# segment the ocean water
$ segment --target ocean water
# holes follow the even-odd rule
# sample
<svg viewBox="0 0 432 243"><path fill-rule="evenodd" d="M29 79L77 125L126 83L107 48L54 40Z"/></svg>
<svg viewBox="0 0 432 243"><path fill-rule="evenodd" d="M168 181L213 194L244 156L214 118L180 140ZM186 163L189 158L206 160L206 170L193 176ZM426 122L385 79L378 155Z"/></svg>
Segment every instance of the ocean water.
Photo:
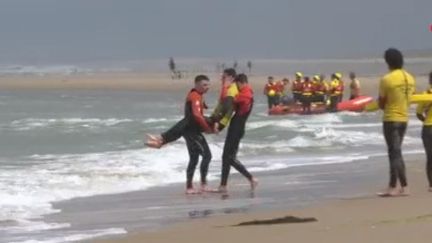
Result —
<svg viewBox="0 0 432 243"><path fill-rule="evenodd" d="M184 92L83 91L0 91L0 242L54 242L77 241L99 236L125 233L125 228L84 229L63 235L58 233L72 226L68 223L56 223L44 221L44 216L60 212L52 203L69 199L150 189L157 186L173 183L183 183L188 156L183 139L158 150L144 148L143 143L145 133L158 133L164 131L182 117ZM239 157L251 171L275 171L293 167L323 164L349 163L385 155L385 146L381 131L381 112L357 113L349 112L304 116L267 116L265 98L257 95L256 105L247 125L246 135L242 142ZM421 124L412 116L404 143L404 153L422 153L422 145L420 137ZM214 157L208 178L214 180L218 179L224 136L223 134L206 136ZM215 94L209 94L206 98L210 106L214 108Z"/></svg>

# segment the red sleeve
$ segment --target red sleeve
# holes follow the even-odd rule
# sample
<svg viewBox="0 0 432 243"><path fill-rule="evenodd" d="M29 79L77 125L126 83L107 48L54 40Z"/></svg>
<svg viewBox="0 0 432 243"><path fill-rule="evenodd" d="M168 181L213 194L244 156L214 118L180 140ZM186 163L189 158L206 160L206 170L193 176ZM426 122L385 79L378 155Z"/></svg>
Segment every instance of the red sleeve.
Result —
<svg viewBox="0 0 432 243"><path fill-rule="evenodd" d="M192 113L195 120L201 127L205 131L210 131L212 130L208 124L207 123L203 115L203 106L201 96L195 92L191 92L189 96L189 100L191 103Z"/></svg>

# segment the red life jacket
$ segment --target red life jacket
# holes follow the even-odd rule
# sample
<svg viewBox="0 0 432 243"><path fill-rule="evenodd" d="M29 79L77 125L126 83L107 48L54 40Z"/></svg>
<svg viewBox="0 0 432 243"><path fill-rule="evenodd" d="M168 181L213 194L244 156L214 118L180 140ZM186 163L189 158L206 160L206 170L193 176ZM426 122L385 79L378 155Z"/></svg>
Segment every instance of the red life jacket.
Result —
<svg viewBox="0 0 432 243"><path fill-rule="evenodd" d="M302 92L303 87L303 83L301 81L295 80L294 79L292 86L292 91L295 92Z"/></svg>
<svg viewBox="0 0 432 243"><path fill-rule="evenodd" d="M302 94L305 95L312 95L314 91L314 86L312 82L304 82L302 88Z"/></svg>
<svg viewBox="0 0 432 243"><path fill-rule="evenodd" d="M202 130L207 131L211 131L210 127L206 121L203 115L203 110L206 108L203 99L202 94L200 94L197 90L193 89L188 93L185 104L185 117L189 119L191 127L192 126L198 126L202 128Z"/></svg>
<svg viewBox="0 0 432 243"><path fill-rule="evenodd" d="M264 94L267 95L269 94L271 90L274 90L272 91L277 92L277 87L275 83L267 83L264 88Z"/></svg>
<svg viewBox="0 0 432 243"><path fill-rule="evenodd" d="M249 114L252 108L253 102L253 91L250 85L246 85L241 88L239 88L239 94L235 97L234 102L236 115L240 115L241 116Z"/></svg>

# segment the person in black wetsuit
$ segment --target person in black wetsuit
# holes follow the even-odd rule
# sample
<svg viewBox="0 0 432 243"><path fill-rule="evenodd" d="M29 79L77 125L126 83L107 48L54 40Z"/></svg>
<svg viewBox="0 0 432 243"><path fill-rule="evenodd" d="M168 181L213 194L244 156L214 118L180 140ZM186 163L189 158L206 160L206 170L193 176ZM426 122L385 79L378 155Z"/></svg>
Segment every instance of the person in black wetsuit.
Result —
<svg viewBox="0 0 432 243"><path fill-rule="evenodd" d="M244 135L246 122L251 112L253 105L253 92L251 88L248 84L248 80L246 74L238 74L234 80L238 88L238 94L234 97L228 96L224 102L224 105L229 105L233 107L235 113L230 122L223 150L222 161L222 172L221 181L219 189L219 192L227 192L227 184L231 165L244 176L247 178L251 185L251 188L254 189L258 183L257 181L237 158L237 154L240 142ZM222 110L230 110L226 108Z"/></svg>
<svg viewBox="0 0 432 243"><path fill-rule="evenodd" d="M206 190L207 182L206 178L210 161L211 161L212 155L206 140L201 132L210 133L214 132L208 122L208 118L205 118L202 111L207 108L203 100L203 96L208 90L210 85L208 76L202 75L198 75L195 79L195 87L188 93L185 104L184 117L171 128L159 136L148 135L149 137L146 145L153 148L159 148L166 144L176 140L182 136L185 140L189 154L189 162L187 168L186 194L193 194ZM200 168L201 178L201 190L198 191L193 188L193 178L200 154L202 157Z"/></svg>

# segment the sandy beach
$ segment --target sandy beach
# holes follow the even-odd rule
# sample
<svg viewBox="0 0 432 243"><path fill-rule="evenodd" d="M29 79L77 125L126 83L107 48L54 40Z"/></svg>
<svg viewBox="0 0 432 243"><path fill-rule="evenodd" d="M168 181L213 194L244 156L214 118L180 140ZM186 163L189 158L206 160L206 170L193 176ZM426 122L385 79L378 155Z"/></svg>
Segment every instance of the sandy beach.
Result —
<svg viewBox="0 0 432 243"><path fill-rule="evenodd" d="M127 90L166 91L186 91L193 86L193 78L177 80L172 80L168 74L156 73L150 73L128 72L126 73L106 73L86 74L58 75L52 74L40 76L34 75L8 75L0 76L0 89L5 90ZM359 80L360 80L363 94L373 96L377 95L377 90L380 77L363 77L360 75ZM261 94L261 91L267 81L267 76L263 76L249 75L249 81L255 90L255 94ZM209 75L213 86L209 92L218 92L220 76L213 73ZM425 76L419 76L417 79L417 89L422 90L427 86L427 80ZM293 76L287 75L285 76L274 76L276 80L281 80L286 77L293 81ZM345 74L344 80L347 89L350 81L348 79L347 74ZM344 94L348 97L348 89Z"/></svg>
<svg viewBox="0 0 432 243"><path fill-rule="evenodd" d="M172 227L154 232L138 233L131 234L126 237L108 240L92 241L103 243L118 243L159 242L163 243L174 242L248 242L252 243L265 242L377 242L408 242L421 243L428 242L432 234L430 227L432 220L432 214L430 206L432 202L431 192L427 192L427 187L424 170L424 162L421 155L416 159L407 161L411 192L412 194L406 197L382 198L375 196L375 190L379 188L364 188L365 196L341 199L315 205L315 206L294 210L267 211L216 217L178 224ZM282 218L288 216L303 218L315 218L317 222L270 224L266 225L238 226L238 224L257 220L261 221Z"/></svg>

